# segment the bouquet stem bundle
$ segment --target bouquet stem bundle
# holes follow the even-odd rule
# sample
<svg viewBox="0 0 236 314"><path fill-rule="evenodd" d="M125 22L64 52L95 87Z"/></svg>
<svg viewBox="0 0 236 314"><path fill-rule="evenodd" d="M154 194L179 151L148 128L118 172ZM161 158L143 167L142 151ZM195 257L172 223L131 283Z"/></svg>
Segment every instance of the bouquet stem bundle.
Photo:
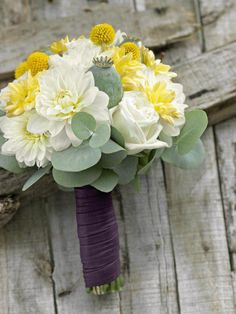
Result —
<svg viewBox="0 0 236 314"><path fill-rule="evenodd" d="M103 193L90 186L87 186L79 188L75 188L76 206L77 230L80 243L80 251L84 278L87 291L96 294L103 294L108 292L119 291L122 287L123 281L120 275L121 271L119 253L119 239L118 228L112 201L112 197L111 193Z"/></svg>

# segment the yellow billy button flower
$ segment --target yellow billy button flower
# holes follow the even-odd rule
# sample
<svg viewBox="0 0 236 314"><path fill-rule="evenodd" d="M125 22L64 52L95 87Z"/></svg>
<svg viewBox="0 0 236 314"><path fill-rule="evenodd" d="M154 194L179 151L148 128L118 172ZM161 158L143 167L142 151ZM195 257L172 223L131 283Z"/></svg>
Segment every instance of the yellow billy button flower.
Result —
<svg viewBox="0 0 236 314"><path fill-rule="evenodd" d="M30 110L35 107L35 99L39 90L39 85L38 81L37 76L32 76L30 72L28 72L28 77L25 79L19 80L9 84L6 91L2 96L6 103L5 111L6 111L8 117L21 115L23 113Z"/></svg>
<svg viewBox="0 0 236 314"><path fill-rule="evenodd" d="M28 69L27 62L22 62L22 64L21 62L15 70L15 78L17 79L23 75L24 73L28 71Z"/></svg>
<svg viewBox="0 0 236 314"><path fill-rule="evenodd" d="M146 84L143 88L143 92L146 96L150 103L153 104L155 110L161 117L163 119L167 122L171 124L175 123L174 122L173 118L179 118L180 114L177 110L172 103L175 98L176 95L174 91L168 90L166 87L166 83L164 82L159 82L154 85L155 86L150 86L150 85L146 83Z"/></svg>
<svg viewBox="0 0 236 314"><path fill-rule="evenodd" d="M127 54L131 53L132 55L132 59L135 60L140 61L141 57L140 49L135 43L131 42L125 42L125 43L121 45L121 49L122 48L125 50L125 54Z"/></svg>
<svg viewBox="0 0 236 314"><path fill-rule="evenodd" d="M115 31L112 25L104 23L105 24L99 24L94 26L91 30L90 35L90 39L94 44L99 45L109 45L114 41L115 35Z"/></svg>
<svg viewBox="0 0 236 314"><path fill-rule="evenodd" d="M48 55L42 52L35 52L30 55L29 56L27 60L27 64L30 71L33 76L42 71L48 69L49 65L48 63L49 57Z"/></svg>
<svg viewBox="0 0 236 314"><path fill-rule="evenodd" d="M58 54L62 54L68 50L66 44L69 43L69 38L67 35L66 37L58 41L53 42L50 47L50 49L53 53Z"/></svg>

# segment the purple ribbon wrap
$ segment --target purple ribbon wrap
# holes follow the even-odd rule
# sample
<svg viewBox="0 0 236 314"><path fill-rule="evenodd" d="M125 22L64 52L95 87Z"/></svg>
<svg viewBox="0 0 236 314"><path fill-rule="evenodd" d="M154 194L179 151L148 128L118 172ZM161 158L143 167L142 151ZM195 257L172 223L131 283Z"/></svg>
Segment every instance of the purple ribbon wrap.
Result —
<svg viewBox="0 0 236 314"><path fill-rule="evenodd" d="M87 186L79 188L75 188L76 206L77 230L80 243L80 252L83 269L83 273L86 287L88 288L105 284L110 283L120 275L119 242L118 228L112 201L112 197L111 193L103 193L90 186Z"/></svg>

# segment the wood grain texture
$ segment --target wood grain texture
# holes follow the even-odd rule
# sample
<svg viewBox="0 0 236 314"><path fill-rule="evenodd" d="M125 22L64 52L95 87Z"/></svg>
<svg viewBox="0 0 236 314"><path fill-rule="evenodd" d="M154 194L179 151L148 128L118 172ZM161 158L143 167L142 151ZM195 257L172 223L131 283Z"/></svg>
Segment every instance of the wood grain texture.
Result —
<svg viewBox="0 0 236 314"><path fill-rule="evenodd" d="M212 128L209 128L204 136L204 142L207 154L205 162L200 168L194 171L186 171L175 168L171 166L165 166L166 172L168 199L170 218L170 223L173 236L173 243L175 256L178 285L180 308L182 314L203 313L211 314L222 313L235 313L236 308L234 304L230 264L225 231L224 217L219 184L218 177L214 143Z"/></svg>
<svg viewBox="0 0 236 314"><path fill-rule="evenodd" d="M236 69L235 65L236 59L236 43L234 43L219 49L203 54L196 58L174 68L174 69L178 74L179 82L184 85L184 90L187 96L186 103L193 108L201 108L207 111L209 118L209 123L213 124L231 117L236 114Z"/></svg>
<svg viewBox="0 0 236 314"><path fill-rule="evenodd" d="M117 28L123 29L134 36L144 39L145 44L152 47L163 46L171 43L178 42L191 35L195 30L195 26L186 20L185 11L178 13L177 15L174 8L168 10L166 16L159 16L155 10L147 10L143 12L131 12L129 8L124 6L120 7L106 4L101 4L82 11L75 16L56 19L45 20L21 24L18 26L5 27L0 30L0 38L1 42L0 51L0 74L11 71L16 67L18 63L25 59L27 55L34 50L42 48L48 45L56 39L63 37L67 34L71 36L77 36L82 33L87 34L93 24L105 21L112 23Z"/></svg>
<svg viewBox="0 0 236 314"><path fill-rule="evenodd" d="M233 274L234 285L236 289L236 278L235 276L236 272L236 189L235 191L236 183L236 118L234 118L216 126L215 131L216 139L216 143L218 162L219 171L221 186L221 190L224 209L226 223L226 227L228 240L228 246L231 258L231 267ZM236 290L235 291L235 304L236 302Z"/></svg>
<svg viewBox="0 0 236 314"><path fill-rule="evenodd" d="M208 51L225 45L236 40L236 4L235 0L211 0L203 1L205 0L200 0L201 18L204 31L205 43L205 49Z"/></svg>
<svg viewBox="0 0 236 314"><path fill-rule="evenodd" d="M52 266L50 256L50 249L48 239L47 223L44 209L42 201L36 198L32 201L24 200L20 209L14 219L4 228L0 230L0 296L0 314L29 314L33 313L42 314L51 314L55 312L54 308L53 289L52 278L51 280Z"/></svg>

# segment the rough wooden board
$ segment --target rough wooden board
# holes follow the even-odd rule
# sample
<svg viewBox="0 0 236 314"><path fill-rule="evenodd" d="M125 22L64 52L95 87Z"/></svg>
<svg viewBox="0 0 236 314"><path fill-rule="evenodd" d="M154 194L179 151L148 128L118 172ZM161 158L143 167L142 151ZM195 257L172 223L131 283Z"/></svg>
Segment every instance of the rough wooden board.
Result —
<svg viewBox="0 0 236 314"><path fill-rule="evenodd" d="M143 179L140 186L140 191L136 192L131 185L120 188L120 193L117 194L118 204L121 218L123 222L123 232L121 236L124 243L123 253L125 264L124 270L126 285L121 295L121 313L130 313L141 314L145 313L152 314L160 313L164 314L171 313L179 313L177 297L175 270L168 215L164 185L163 173L160 162L154 164L148 177Z"/></svg>
<svg viewBox="0 0 236 314"><path fill-rule="evenodd" d="M57 191L49 197L45 204L48 215L48 219L50 226L50 234L54 267L53 278L55 285L55 296L58 314L70 313L71 314L77 313L82 314L96 313L107 314L116 314L120 313L119 306L119 295L117 294L99 297L87 294L85 290L84 285L79 252L79 244L77 236L75 210L74 194Z"/></svg>
<svg viewBox="0 0 236 314"><path fill-rule="evenodd" d="M190 36L186 37L186 39L181 42L174 44L158 49L157 52L164 54L164 58L163 62L172 65L172 66L178 64L185 62L201 54L201 42L199 36L199 30ZM198 7L194 4L195 0L178 0L178 6L175 0L158 0L160 1L152 0L146 0L146 7L148 8L155 9L158 15L164 17L167 13L170 8L175 7L176 14L180 14L182 10L185 10L187 19L196 26L197 30L200 26L200 23L198 19L199 12Z"/></svg>
<svg viewBox="0 0 236 314"><path fill-rule="evenodd" d="M201 14L204 31L205 41L205 47L206 51L208 51L225 45L236 40L236 0L199 0L200 4Z"/></svg>
<svg viewBox="0 0 236 314"><path fill-rule="evenodd" d="M235 191L236 183L236 118L223 123L219 124L215 127L216 143L218 162L219 171L221 186L222 197L224 208L226 223L226 227L228 239L228 243L229 251L231 255L231 266L234 273L234 277L233 277L236 289L236 281L235 275L236 269L236 189ZM236 290L235 291L235 300L236 298Z"/></svg>
<svg viewBox="0 0 236 314"><path fill-rule="evenodd" d="M77 36L82 33L88 33L92 25L104 21L110 22L117 28L124 30L134 36L139 37L144 39L144 43L148 46L162 46L170 43L179 42L192 34L195 30L195 26L187 21L184 10L176 14L175 8L171 8L164 17L158 15L155 10L149 10L142 12L137 12L131 13L129 8L107 5L109 4L101 4L101 5L87 9L75 16L46 21L39 21L30 23L20 24L19 26L3 28L0 31L0 38L1 42L0 53L0 75L13 70L18 63L25 59L27 55L37 47L37 49L41 48L47 45L51 42L68 34L72 36Z"/></svg>
<svg viewBox="0 0 236 314"><path fill-rule="evenodd" d="M33 313L42 314L54 314L53 286L51 278L52 268L50 258L48 238L47 223L44 209L40 199L36 199L29 201L25 199L22 203L22 206L13 220L4 228L0 230L0 296L0 314L29 314Z"/></svg>
<svg viewBox="0 0 236 314"><path fill-rule="evenodd" d="M11 25L16 25L24 22L28 22L31 20L30 17L30 5L29 1L21 0L1 0L0 3L0 26L3 27Z"/></svg>
<svg viewBox="0 0 236 314"><path fill-rule="evenodd" d="M187 97L186 102L190 107L195 108L197 107L206 110L208 114L210 124L216 123L236 115L236 69L235 65L236 61L236 42L224 47L208 53L206 53L196 58L174 68L174 70L178 75L178 80L183 86Z"/></svg>
<svg viewBox="0 0 236 314"><path fill-rule="evenodd" d="M209 128L204 136L204 142L207 154L204 165L200 168L193 171L186 171L175 168L171 166L166 166L166 176L170 221L173 238L178 285L180 308L182 314L191 314L195 313L208 314L235 313L230 265L226 236L222 203L218 178L214 142L212 128Z"/></svg>

